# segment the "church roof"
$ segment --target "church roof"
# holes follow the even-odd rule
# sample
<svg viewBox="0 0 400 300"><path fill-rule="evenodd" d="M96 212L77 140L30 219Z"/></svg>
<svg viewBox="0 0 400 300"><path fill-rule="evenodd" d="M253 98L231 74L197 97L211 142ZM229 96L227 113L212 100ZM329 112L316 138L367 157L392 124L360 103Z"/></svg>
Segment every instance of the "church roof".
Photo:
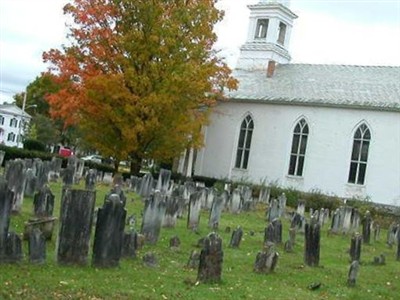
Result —
<svg viewBox="0 0 400 300"><path fill-rule="evenodd" d="M360 108L378 110L400 111L400 67L380 66L329 65L305 64L281 64L276 66L273 76L267 79L267 70L247 70L235 69L232 74L239 82L238 90L226 92L227 98L239 101L263 102L277 104L310 105Z"/></svg>

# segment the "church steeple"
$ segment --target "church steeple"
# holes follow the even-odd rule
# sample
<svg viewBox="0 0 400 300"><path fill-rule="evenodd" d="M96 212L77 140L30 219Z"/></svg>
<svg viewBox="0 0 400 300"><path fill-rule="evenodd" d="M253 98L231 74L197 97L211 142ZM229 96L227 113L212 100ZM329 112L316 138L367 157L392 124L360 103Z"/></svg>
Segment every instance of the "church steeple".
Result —
<svg viewBox="0 0 400 300"><path fill-rule="evenodd" d="M250 10L250 19L247 39L245 43L240 49L240 54L236 68L241 69L265 69L269 61L273 60L278 63L289 63L291 58L288 49L293 22L298 17L288 8L291 0L260 0L259 3L247 6Z"/></svg>

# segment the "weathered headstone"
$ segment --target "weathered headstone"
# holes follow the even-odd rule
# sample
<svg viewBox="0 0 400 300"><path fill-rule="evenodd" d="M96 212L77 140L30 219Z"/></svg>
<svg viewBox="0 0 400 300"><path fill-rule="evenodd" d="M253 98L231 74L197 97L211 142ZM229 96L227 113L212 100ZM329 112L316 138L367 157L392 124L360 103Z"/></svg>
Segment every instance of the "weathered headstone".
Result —
<svg viewBox="0 0 400 300"><path fill-rule="evenodd" d="M119 194L112 194L104 204L103 207L98 210L93 250L93 265L97 267L114 267L118 266L121 255L123 242L126 213L124 208L124 204L120 199Z"/></svg>
<svg viewBox="0 0 400 300"><path fill-rule="evenodd" d="M37 264L41 264L45 262L46 258L46 240L42 232L37 228L35 228L31 233L29 237L29 261L32 263Z"/></svg>
<svg viewBox="0 0 400 300"><path fill-rule="evenodd" d="M158 190L163 194L167 193L168 188L169 186L171 175L172 174L170 170L162 169L161 167L157 183L156 190Z"/></svg>
<svg viewBox="0 0 400 300"><path fill-rule="evenodd" d="M3 262L12 263L16 263L21 261L23 257L22 248L22 242L20 237L17 233L13 232L8 232L5 242L5 256L4 254Z"/></svg>
<svg viewBox="0 0 400 300"><path fill-rule="evenodd" d="M273 244L271 244L266 248L268 249L258 252L258 253L255 261L253 270L257 273L267 274L273 272L274 272L275 269L277 265L279 257L279 253L275 251Z"/></svg>
<svg viewBox="0 0 400 300"><path fill-rule="evenodd" d="M279 206L278 216L279 218L283 216L284 216L286 209L286 205L287 199L285 193L282 193L282 194L278 196L278 208Z"/></svg>
<svg viewBox="0 0 400 300"><path fill-rule="evenodd" d="M199 265L200 257L200 252L199 254L196 250L192 250L187 264L187 268L194 269L198 269Z"/></svg>
<svg viewBox="0 0 400 300"><path fill-rule="evenodd" d="M55 197L48 186L46 185L40 189L38 193L35 194L33 202L34 206L34 214L35 216L40 218L45 217L51 217L53 214L54 205L54 201Z"/></svg>
<svg viewBox="0 0 400 300"><path fill-rule="evenodd" d="M372 220L371 213L368 211L367 211L365 216L362 221L362 232L363 242L367 244L371 243L370 242L371 231L372 225Z"/></svg>
<svg viewBox="0 0 400 300"><path fill-rule="evenodd" d="M241 227L239 225L232 233L232 234L230 242L230 247L233 248L239 248L242 238L243 235L243 231Z"/></svg>
<svg viewBox="0 0 400 300"><path fill-rule="evenodd" d="M348 280L347 283L349 287L353 287L356 285L356 281L358 276L359 268L359 262L358 260L354 260L351 264L349 270L348 276Z"/></svg>
<svg viewBox="0 0 400 300"><path fill-rule="evenodd" d="M165 215L166 205L164 198L160 192L156 191L153 195L149 196L149 198L145 200L145 204L142 223L141 232L145 237L145 241L151 244L156 244L158 240L164 215Z"/></svg>
<svg viewBox="0 0 400 300"><path fill-rule="evenodd" d="M25 184L24 195L27 196L32 197L34 194L36 190L37 178L35 174L34 173L33 169L29 168L25 171L26 180Z"/></svg>
<svg viewBox="0 0 400 300"><path fill-rule="evenodd" d="M270 197L270 188L263 186L262 186L260 190L259 197L259 202L264 203L269 203Z"/></svg>
<svg viewBox="0 0 400 300"><path fill-rule="evenodd" d="M200 220L201 204L200 198L200 194L201 193L198 192L191 194L190 197L188 213L187 228L194 230L198 228Z"/></svg>
<svg viewBox="0 0 400 300"><path fill-rule="evenodd" d="M4 178L0 177L0 263L5 260L6 244L7 239L10 220L11 209L13 198L13 193L8 187L7 183Z"/></svg>
<svg viewBox="0 0 400 300"><path fill-rule="evenodd" d="M95 170L94 169L90 169L86 175L85 180L85 189L90 190L95 190L96 184L97 175Z"/></svg>
<svg viewBox="0 0 400 300"><path fill-rule="evenodd" d="M222 270L223 260L222 239L217 234L213 232L206 237L204 241L204 248L201 250L200 257L197 280L204 283L215 283L221 281Z"/></svg>
<svg viewBox="0 0 400 300"><path fill-rule="evenodd" d="M360 261L361 251L361 247L363 239L363 238L361 235L357 234L353 234L352 238L351 239L351 245L349 255L350 253L350 260L351 262L356 261Z"/></svg>
<svg viewBox="0 0 400 300"><path fill-rule="evenodd" d="M158 266L158 260L156 256L153 252L149 252L145 253L142 259L145 266L149 267L154 268Z"/></svg>
<svg viewBox="0 0 400 300"><path fill-rule="evenodd" d="M181 242L178 236L176 235L172 237L169 241L169 248L172 250L178 250L180 247Z"/></svg>
<svg viewBox="0 0 400 300"><path fill-rule="evenodd" d="M294 228L290 228L289 231L289 240L286 241L284 247L286 252L292 252L295 244L296 233L296 229Z"/></svg>
<svg viewBox="0 0 400 300"><path fill-rule="evenodd" d="M22 207L24 197L25 179L25 168L24 161L20 159L17 159L13 161L7 161L7 167L5 171L5 178L7 181L9 189L14 192L11 210L14 212L19 213Z"/></svg>
<svg viewBox="0 0 400 300"><path fill-rule="evenodd" d="M135 258L136 256L137 242L138 235L133 229L132 231L124 233L121 258L122 257L129 258Z"/></svg>
<svg viewBox="0 0 400 300"><path fill-rule="evenodd" d="M320 226L318 222L312 217L310 223L306 223L305 228L305 251L304 260L306 265L313 267L319 265L320 253Z"/></svg>
<svg viewBox="0 0 400 300"><path fill-rule="evenodd" d="M269 223L265 230L264 239L264 244L268 242L272 242L273 243L278 244L282 242L282 224L280 220L278 219L276 219Z"/></svg>
<svg viewBox="0 0 400 300"><path fill-rule="evenodd" d="M400 261L400 232L397 232L397 247L396 260L399 261Z"/></svg>
<svg viewBox="0 0 400 300"><path fill-rule="evenodd" d="M74 178L75 170L74 166L70 165L63 169L62 174L62 179L64 187L69 188L67 187L72 187L72 186L74 183Z"/></svg>
<svg viewBox="0 0 400 300"><path fill-rule="evenodd" d="M70 264L83 265L87 264L89 246L95 203L95 191L68 189L64 189L62 195L60 213L60 225L58 238L57 261L61 264Z"/></svg>
<svg viewBox="0 0 400 300"><path fill-rule="evenodd" d="M139 191L139 195L141 196L143 200L146 200L152 194L153 190L154 180L151 174L152 173L146 173L142 179L141 184Z"/></svg>
<svg viewBox="0 0 400 300"><path fill-rule="evenodd" d="M384 254L380 254L379 256L375 256L372 263L375 265L385 265L385 263L386 259Z"/></svg>
<svg viewBox="0 0 400 300"><path fill-rule="evenodd" d="M210 212L208 226L214 229L218 229L218 224L219 226L221 214L223 209L225 200L228 196L226 191L224 191L222 195L214 197Z"/></svg>
<svg viewBox="0 0 400 300"><path fill-rule="evenodd" d="M375 223L374 224L373 228L374 232L374 242L378 241L380 237L380 225Z"/></svg>
<svg viewBox="0 0 400 300"><path fill-rule="evenodd" d="M0 166L2 166L4 159L5 155L5 151L1 150L0 151Z"/></svg>
<svg viewBox="0 0 400 300"><path fill-rule="evenodd" d="M180 206L180 201L179 196L170 195L172 196L166 196L166 208L162 226L164 227L168 227L170 228L175 227L177 221L178 213Z"/></svg>
<svg viewBox="0 0 400 300"><path fill-rule="evenodd" d="M276 199L272 199L269 204L269 206L267 212L267 221L270 222L275 219L278 218L279 218L279 203Z"/></svg>
<svg viewBox="0 0 400 300"><path fill-rule="evenodd" d="M297 206L297 210L296 212L300 215L304 217L305 209L305 200L299 199L298 202Z"/></svg>
<svg viewBox="0 0 400 300"><path fill-rule="evenodd" d="M242 205L242 199L240 191L240 189L236 188L233 192L230 198L230 203L229 210L230 212L235 214L240 212Z"/></svg>

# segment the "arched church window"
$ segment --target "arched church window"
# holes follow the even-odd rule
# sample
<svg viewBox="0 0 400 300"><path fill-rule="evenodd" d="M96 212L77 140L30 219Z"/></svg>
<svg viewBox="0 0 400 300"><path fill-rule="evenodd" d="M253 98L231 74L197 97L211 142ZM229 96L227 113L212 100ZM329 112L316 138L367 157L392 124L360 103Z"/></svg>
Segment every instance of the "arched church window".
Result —
<svg viewBox="0 0 400 300"><path fill-rule="evenodd" d="M278 39L277 41L280 45L284 45L286 33L286 28L287 28L286 24L285 24L282 22L280 22L279 27Z"/></svg>
<svg viewBox="0 0 400 300"><path fill-rule="evenodd" d="M264 38L266 38L268 27L269 20L267 19L258 19L257 22L256 30L255 34L255 38L259 39Z"/></svg>
<svg viewBox="0 0 400 300"><path fill-rule="evenodd" d="M362 185L364 184L367 164L368 155L369 147L371 136L370 131L367 125L363 123L357 129L354 135L350 166L348 181L350 183Z"/></svg>
<svg viewBox="0 0 400 300"><path fill-rule="evenodd" d="M253 129L254 131L254 124L253 120L249 114L242 122L241 125L238 144L237 151L235 166L235 168L246 169L247 169L248 163L251 144Z"/></svg>
<svg viewBox="0 0 400 300"><path fill-rule="evenodd" d="M307 144L307 141L309 130L307 123L303 117L296 125L293 132L293 137L290 158L288 174L296 176L302 176L303 172L304 163Z"/></svg>

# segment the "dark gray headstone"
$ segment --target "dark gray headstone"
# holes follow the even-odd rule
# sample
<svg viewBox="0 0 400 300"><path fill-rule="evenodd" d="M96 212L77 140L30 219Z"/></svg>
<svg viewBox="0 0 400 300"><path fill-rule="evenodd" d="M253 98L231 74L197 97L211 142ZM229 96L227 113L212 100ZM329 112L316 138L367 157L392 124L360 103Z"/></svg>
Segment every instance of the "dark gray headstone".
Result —
<svg viewBox="0 0 400 300"><path fill-rule="evenodd" d="M170 228L175 227L177 221L178 213L178 212L180 208L180 201L179 197L172 196L168 196L167 198L166 196L166 207L165 214L163 220L163 227L168 227Z"/></svg>
<svg viewBox="0 0 400 300"><path fill-rule="evenodd" d="M57 261L61 264L70 264L83 265L87 264L91 231L94 212L96 193L93 191L69 189L64 189L62 195L60 214L60 225L58 238Z"/></svg>
<svg viewBox="0 0 400 300"><path fill-rule="evenodd" d="M41 231L37 228L36 228L30 233L29 238L29 261L32 263L38 264L42 264L45 262L46 258L46 240L44 236Z"/></svg>
<svg viewBox="0 0 400 300"><path fill-rule="evenodd" d="M267 248L266 250L258 252L257 256L255 261L253 270L257 273L267 274L273 272L275 269L278 261L279 255L279 253L275 251L273 244L270 244Z"/></svg>
<svg viewBox="0 0 400 300"><path fill-rule="evenodd" d="M359 268L359 262L358 260L354 260L351 264L349 269L347 285L350 287L354 287L356 285L356 281L358 276Z"/></svg>
<svg viewBox="0 0 400 300"><path fill-rule="evenodd" d="M187 227L190 229L194 230L198 228L200 220L201 205L200 196L201 195L199 192L195 192L190 195L190 197L188 213Z"/></svg>
<svg viewBox="0 0 400 300"><path fill-rule="evenodd" d="M269 204L266 217L267 217L267 221L270 222L275 219L278 218L279 218L279 203L276 199L272 199Z"/></svg>
<svg viewBox="0 0 400 300"><path fill-rule="evenodd" d="M193 269L198 269L199 265L200 258L200 254L195 250L192 250L192 251L189 258L187 265L188 268Z"/></svg>
<svg viewBox="0 0 400 300"><path fill-rule="evenodd" d="M268 242L272 242L273 243L278 244L282 242L282 224L280 220L278 219L274 219L267 227L265 230L264 239L264 243Z"/></svg>
<svg viewBox="0 0 400 300"><path fill-rule="evenodd" d="M361 235L357 234L353 234L352 238L351 239L351 245L349 255L350 253L350 260L351 262L356 261L360 261L361 251L361 247L363 239L363 238Z"/></svg>
<svg viewBox="0 0 400 300"><path fill-rule="evenodd" d="M90 190L95 190L97 179L97 175L95 170L94 169L90 169L86 175L85 180L85 189Z"/></svg>
<svg viewBox="0 0 400 300"><path fill-rule="evenodd" d="M223 200L228 198L227 192L225 190L222 194L222 195L214 197L210 212L208 226L214 229L218 229L218 224L219 226L221 214L223 209L225 200Z"/></svg>
<svg viewBox="0 0 400 300"><path fill-rule="evenodd" d="M232 234L230 242L230 247L233 248L239 248L242 238L243 235L243 231L241 227L239 225L232 233Z"/></svg>
<svg viewBox="0 0 400 300"><path fill-rule="evenodd" d="M93 265L97 267L114 267L118 266L121 255L123 242L126 213L123 202L120 199L119 194L111 194L105 202L102 208L98 210L93 250Z"/></svg>
<svg viewBox="0 0 400 300"><path fill-rule="evenodd" d="M3 260L3 262L12 263L16 263L21 261L23 257L22 248L22 242L20 236L14 232L9 232L6 239L5 246L5 256Z"/></svg>
<svg viewBox="0 0 400 300"><path fill-rule="evenodd" d="M27 196L32 197L36 191L37 179L36 175L34 174L34 170L30 168L25 171L26 180L25 184L24 195Z"/></svg>
<svg viewBox="0 0 400 300"><path fill-rule="evenodd" d="M39 218L44 217L50 217L53 215L54 203L55 196L52 193L50 189L47 185L46 185L41 188L39 192L35 194L33 202L34 206L34 215Z"/></svg>
<svg viewBox="0 0 400 300"><path fill-rule="evenodd" d="M180 248L181 242L178 236L174 235L176 236L174 236L170 239L169 244L170 249L176 250Z"/></svg>
<svg viewBox="0 0 400 300"><path fill-rule="evenodd" d="M320 226L318 222L311 217L311 221L305 225L305 249L304 260L306 265L313 267L319 265L320 251Z"/></svg>
<svg viewBox="0 0 400 300"><path fill-rule="evenodd" d="M380 256L375 256L373 260L373 264L376 265L385 265L386 261L385 255L383 254L378 255Z"/></svg>
<svg viewBox="0 0 400 300"><path fill-rule="evenodd" d="M138 235L135 231L131 231L129 232L125 232L124 234L122 250L122 257L129 258L135 258L136 256L137 242Z"/></svg>
<svg viewBox="0 0 400 300"><path fill-rule="evenodd" d="M200 257L197 280L201 282L208 283L215 283L221 281L222 269L223 260L222 239L215 233L211 233L204 239L204 248L201 250Z"/></svg>
<svg viewBox="0 0 400 300"><path fill-rule="evenodd" d="M158 266L158 260L154 253L152 252L146 252L142 259L144 264L148 267L152 267L153 268Z"/></svg>
<svg viewBox="0 0 400 300"><path fill-rule="evenodd" d="M5 255L6 241L7 239L10 220L11 209L13 198L13 192L8 188L7 183L4 178L0 177L0 263L5 259Z"/></svg>
<svg viewBox="0 0 400 300"><path fill-rule="evenodd" d="M5 173L5 178L7 181L9 189L14 193L11 210L14 212L19 213L22 207L24 197L25 179L25 168L24 161L20 159L17 159L13 161L7 161L7 165Z"/></svg>
<svg viewBox="0 0 400 300"><path fill-rule="evenodd" d="M163 218L165 214L166 206L164 198L160 193L156 191L155 193L148 198L145 202L144 212L142 221L141 232L145 237L146 241L151 244L156 244L158 240L161 228Z"/></svg>
<svg viewBox="0 0 400 300"><path fill-rule="evenodd" d="M75 169L73 165L68 165L64 170L63 168L62 175L62 179L64 187L71 187L74 183L74 179Z"/></svg>

